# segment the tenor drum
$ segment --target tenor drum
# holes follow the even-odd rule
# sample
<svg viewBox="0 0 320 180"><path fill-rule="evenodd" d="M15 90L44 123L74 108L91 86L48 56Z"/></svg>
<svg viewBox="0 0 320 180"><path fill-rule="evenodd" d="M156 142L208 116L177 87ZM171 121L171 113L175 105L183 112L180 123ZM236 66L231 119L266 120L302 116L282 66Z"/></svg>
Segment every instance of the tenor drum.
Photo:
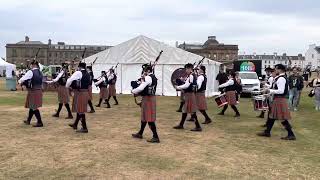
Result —
<svg viewBox="0 0 320 180"><path fill-rule="evenodd" d="M259 96L254 96L253 102L254 110L257 111L264 111L269 109L267 99L266 97L262 95L257 95Z"/></svg>
<svg viewBox="0 0 320 180"><path fill-rule="evenodd" d="M220 95L216 97L215 96L215 101L217 104L217 105L219 108L224 106L225 105L229 103L227 102L225 94L222 94Z"/></svg>

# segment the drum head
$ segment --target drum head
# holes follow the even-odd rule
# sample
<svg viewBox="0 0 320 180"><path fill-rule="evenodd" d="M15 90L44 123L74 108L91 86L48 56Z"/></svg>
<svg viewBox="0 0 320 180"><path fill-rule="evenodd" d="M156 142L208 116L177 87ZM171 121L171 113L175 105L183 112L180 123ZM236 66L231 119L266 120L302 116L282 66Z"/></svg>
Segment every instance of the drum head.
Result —
<svg viewBox="0 0 320 180"><path fill-rule="evenodd" d="M178 85L179 80L177 82L177 79L179 79L182 77L186 77L187 75L187 74L184 68L179 68L177 69L172 73L171 78L171 82L173 86ZM181 81L180 82L181 84Z"/></svg>

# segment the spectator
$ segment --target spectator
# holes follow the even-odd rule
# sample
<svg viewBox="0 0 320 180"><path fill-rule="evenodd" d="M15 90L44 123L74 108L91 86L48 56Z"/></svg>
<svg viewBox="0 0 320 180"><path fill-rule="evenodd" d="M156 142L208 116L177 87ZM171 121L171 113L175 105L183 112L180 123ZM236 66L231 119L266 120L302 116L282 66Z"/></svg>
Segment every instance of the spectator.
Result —
<svg viewBox="0 0 320 180"><path fill-rule="evenodd" d="M298 73L297 68L294 67L292 70L293 70L293 74L289 76L289 108L292 110L297 111L297 107L300 93L304 86L303 82L303 78Z"/></svg>
<svg viewBox="0 0 320 180"><path fill-rule="evenodd" d="M216 78L217 82L218 80L219 85L226 83L229 79L228 80L228 76L224 71L222 67L220 67L219 73ZM222 94L223 92L223 88L219 88L219 90Z"/></svg>
<svg viewBox="0 0 320 180"><path fill-rule="evenodd" d="M320 109L320 73L318 70L317 74L317 78L314 79L313 84L314 89L315 93L315 106L317 111L319 111Z"/></svg>

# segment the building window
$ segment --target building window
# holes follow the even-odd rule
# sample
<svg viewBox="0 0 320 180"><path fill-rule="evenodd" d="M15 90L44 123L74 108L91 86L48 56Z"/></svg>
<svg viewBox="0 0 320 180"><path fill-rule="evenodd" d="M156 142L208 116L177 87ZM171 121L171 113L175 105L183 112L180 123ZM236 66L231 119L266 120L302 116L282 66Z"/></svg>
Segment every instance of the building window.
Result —
<svg viewBox="0 0 320 180"><path fill-rule="evenodd" d="M12 57L17 57L17 51L18 50L14 49L12 51Z"/></svg>
<svg viewBox="0 0 320 180"><path fill-rule="evenodd" d="M267 68L267 65L265 65L265 68Z"/></svg>
<svg viewBox="0 0 320 180"><path fill-rule="evenodd" d="M52 55L51 53L48 54L50 58Z"/></svg>
<svg viewBox="0 0 320 180"><path fill-rule="evenodd" d="M267 61L265 59L265 64L267 64Z"/></svg>

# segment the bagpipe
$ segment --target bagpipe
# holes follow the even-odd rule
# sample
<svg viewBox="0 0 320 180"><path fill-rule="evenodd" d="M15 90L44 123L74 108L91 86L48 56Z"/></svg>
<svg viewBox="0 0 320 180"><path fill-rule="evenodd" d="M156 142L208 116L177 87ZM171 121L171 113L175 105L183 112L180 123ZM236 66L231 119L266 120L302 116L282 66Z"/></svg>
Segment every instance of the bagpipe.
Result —
<svg viewBox="0 0 320 180"><path fill-rule="evenodd" d="M142 65L142 69L143 69L141 73L141 77L137 80L133 81L131 81L131 85L132 89L136 89L141 83L145 81L145 79L144 79L146 75L144 71L144 70L147 66L151 66L151 71L154 75L155 71L155 68L163 52L162 49L159 54L156 58L154 62L153 63L150 61L149 65L147 64ZM140 94L134 94L134 99L135 103L139 106L141 106L141 100L139 103L136 97L140 96Z"/></svg>
<svg viewBox="0 0 320 180"><path fill-rule="evenodd" d="M32 79L29 79L23 82L22 83L21 85L26 87L27 89L31 89L32 87ZM41 49L42 48L38 48L38 49L33 59L33 61L37 61L36 60Z"/></svg>
<svg viewBox="0 0 320 180"><path fill-rule="evenodd" d="M111 83L110 81L109 83L108 77L109 77L108 73L110 73L110 69L111 70L115 71L117 68L119 64L118 62L116 65L117 66L113 66L103 75L102 75L95 79L93 79L94 84L95 83L101 80L101 78L103 78L104 76L105 79L106 80L98 85L100 89L102 87L100 86L105 86Z"/></svg>

